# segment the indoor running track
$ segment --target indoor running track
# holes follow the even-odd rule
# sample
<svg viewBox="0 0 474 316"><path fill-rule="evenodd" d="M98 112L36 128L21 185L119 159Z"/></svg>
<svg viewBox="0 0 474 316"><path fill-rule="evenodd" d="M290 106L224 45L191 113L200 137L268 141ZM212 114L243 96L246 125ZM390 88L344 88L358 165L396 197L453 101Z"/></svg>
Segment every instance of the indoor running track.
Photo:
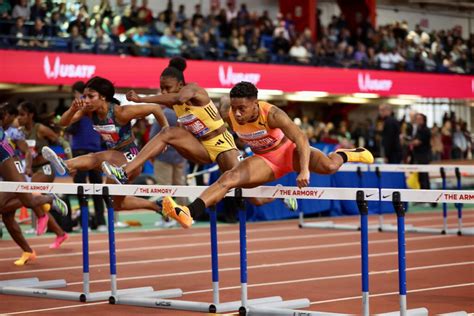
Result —
<svg viewBox="0 0 474 316"><path fill-rule="evenodd" d="M309 228L299 229L295 220L272 222L249 223L247 227L248 243L248 264L249 298L281 296L285 299L308 298L312 303L307 310L360 314L361 308L360 248L360 233L356 231L340 231ZM198 228L117 233L118 288L152 286L157 289L181 288L184 292L182 299L206 302L212 301L210 245L208 228ZM474 236L406 234L408 308L427 307L431 315L462 310L474 313ZM11 240L0 240L0 280L30 277L38 277L42 280L53 279L65 279L71 291L80 291L82 287L81 235L76 233L58 250L47 249L52 236L30 239L40 258L24 267L14 267L13 262L21 253ZM369 232L370 304L371 314L398 310L397 233ZM85 303L5 295L0 295L0 314L24 314L53 315L69 313L95 315L118 312L122 315L194 315L199 313L115 305L104 302ZM237 225L219 225L220 277L221 303L239 299L240 289L238 229ZM106 234L92 234L90 238L90 257L91 291L107 290L109 285L108 247ZM440 227L441 219L438 213L407 214L406 222L429 227ZM465 226L474 226L474 212L465 212ZM358 223L358 217L337 219L342 223ZM385 216L385 223L396 223L395 216ZM456 220L452 215L449 227L454 227ZM378 218L370 216L370 224L375 224Z"/></svg>

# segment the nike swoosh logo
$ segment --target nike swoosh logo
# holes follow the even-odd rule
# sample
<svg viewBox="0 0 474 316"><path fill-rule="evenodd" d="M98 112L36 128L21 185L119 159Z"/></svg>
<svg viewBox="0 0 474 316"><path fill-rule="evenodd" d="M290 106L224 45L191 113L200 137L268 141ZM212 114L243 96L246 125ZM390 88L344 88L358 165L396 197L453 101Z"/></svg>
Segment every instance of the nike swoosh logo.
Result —
<svg viewBox="0 0 474 316"><path fill-rule="evenodd" d="M385 195L381 197L384 199L389 197L392 195L388 194L390 195Z"/></svg>
<svg viewBox="0 0 474 316"><path fill-rule="evenodd" d="M96 189L95 191L96 193L101 192L102 189Z"/></svg>
<svg viewBox="0 0 474 316"><path fill-rule="evenodd" d="M367 193L366 198L368 198L374 195L375 194L368 194Z"/></svg>

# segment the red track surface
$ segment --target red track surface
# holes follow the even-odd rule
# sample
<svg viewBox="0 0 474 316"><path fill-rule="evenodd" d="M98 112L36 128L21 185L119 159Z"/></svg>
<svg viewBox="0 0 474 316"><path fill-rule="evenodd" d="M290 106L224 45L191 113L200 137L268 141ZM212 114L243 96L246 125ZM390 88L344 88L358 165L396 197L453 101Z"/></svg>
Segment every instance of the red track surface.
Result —
<svg viewBox="0 0 474 316"><path fill-rule="evenodd" d="M359 314L361 309L360 248L360 232L311 229L298 229L296 221L248 223L248 262L249 298L272 296L281 296L285 299L307 298L312 302L308 310ZM212 301L210 246L208 229L204 228L195 228L188 230L184 229L126 233L117 233L118 288L152 286L157 289L181 288L184 292L182 299L207 302ZM407 299L409 308L427 307L431 315L462 310L469 312L474 312L474 236L406 234L407 256ZM24 267L15 267L12 263L21 253L12 241L0 240L0 280L30 277L38 277L42 280L65 278L71 291L81 291L82 269L81 240L79 235L74 235L61 249L53 251L47 247L53 237L37 238L30 241L39 256L38 260ZM398 293L397 246L396 233L369 232L370 306L371 314L398 310L399 302ZM103 316L105 312L126 315L149 314L172 315L192 315L197 313L126 306L114 306L104 302L85 303L5 295L0 295L0 313L51 315L71 313ZM220 278L221 302L238 300L240 295L238 225L219 226ZM106 234L93 234L90 239L90 247L92 291L109 290L108 273L108 247ZM438 214L407 214L407 222L422 226L439 227L440 219ZM465 226L474 226L474 213L465 212ZM337 219L341 222L357 222L357 218ZM386 222L396 223L394 216L385 216ZM371 216L370 221L375 223L376 218ZM449 223L454 227L454 217Z"/></svg>

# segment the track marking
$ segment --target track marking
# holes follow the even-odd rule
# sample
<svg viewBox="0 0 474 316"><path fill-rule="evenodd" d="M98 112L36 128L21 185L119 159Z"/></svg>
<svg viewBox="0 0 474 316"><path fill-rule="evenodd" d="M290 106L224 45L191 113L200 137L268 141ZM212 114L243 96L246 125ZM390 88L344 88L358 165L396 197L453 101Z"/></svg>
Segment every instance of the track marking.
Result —
<svg viewBox="0 0 474 316"><path fill-rule="evenodd" d="M109 303L107 302L94 302L96 303L91 303L74 305L57 307L41 309L29 310L8 313L7 315L14 315L31 313L48 312L48 311L61 310L99 305L104 305ZM407 293L414 293L445 289L460 287L473 286L474 283L464 283L462 284L458 284L442 286L426 288L408 290ZM319 301L310 302L310 305L314 305L334 302L361 299L361 296L354 296L350 297L338 298L329 300ZM394 295L398 295L398 292L388 292L386 293L370 294L370 298L378 297ZM272 283L267 283L263 284L256 284L249 287L257 286L272 285ZM195 292L186 292L182 294L190 294ZM207 290L212 292L212 289ZM176 311L177 313L180 311Z"/></svg>
<svg viewBox="0 0 474 316"><path fill-rule="evenodd" d="M335 237L353 235L358 235L361 233L355 232L346 232L342 233L341 232L337 233L331 233L316 235L310 235L292 236L282 237L284 236L276 237L249 238L247 242L249 243L260 242L278 241L287 240L306 239L310 239L330 237ZM177 245L174 244L170 245L164 245L140 247L121 248L116 250L116 253L132 252L139 251L148 250L152 250L175 249ZM63 257L78 256L82 256L83 252L79 251L81 252L65 253L50 255L46 255L40 257L42 258L54 258ZM208 247L209 245L209 241L204 242L182 244L180 248L203 246ZM109 249L103 249L105 250L89 251L89 255L102 254L109 254ZM240 240L230 240L226 241L220 241L219 245L226 244L238 244ZM0 259L0 261L8 261L15 260L19 257L15 256L16 257L4 258Z"/></svg>
<svg viewBox="0 0 474 316"><path fill-rule="evenodd" d="M297 261L292 261L268 264L252 265L248 266L248 270L253 269L262 269L287 266L306 264L311 264L352 260L360 260L360 255L353 255L355 256L338 257L334 257L318 259ZM126 281L143 279L162 278L166 277L187 276L199 274L207 274L212 272L211 268L204 270L188 271L163 274L149 275L145 276L123 277L117 278L117 281ZM407 251L407 254L410 253L414 254L419 253L434 252L454 250L470 248L474 248L474 244L469 246L465 246L444 248L436 248L413 251ZM388 253L373 254L369 255L369 258L374 257L394 256L398 254L397 252L386 252ZM220 268L218 272L228 272L241 270L239 266L236 267ZM90 281L91 284L109 282L111 278L105 278L107 279L95 280ZM69 285L81 285L82 281L78 282L73 282L67 284ZM236 256L240 254L236 252L231 254Z"/></svg>
<svg viewBox="0 0 474 316"><path fill-rule="evenodd" d="M247 251L248 254L272 253L305 250L318 249L330 247L339 247L359 245L359 241L355 242L334 244L315 245L296 247L291 247L266 249ZM187 260L206 259L211 257L210 253L205 255L189 256L182 256L171 258L166 258L143 260L118 262L116 266L121 266L154 263L180 261ZM23 271L13 271L0 273L0 276L5 275L25 274L34 273L73 270L82 270L82 265L78 265L74 266L60 267L52 268L38 269ZM428 239L431 240L441 238L446 238L446 236L439 235L441 236L427 236L409 237L405 239L408 241L424 240ZM376 240L372 241L373 244L394 243L397 239L390 239ZM240 252L227 252L225 253L220 253L219 257L237 256ZM102 264L94 264L89 266L89 268L109 267L109 263L104 263ZM460 247L474 247L474 245L468 245L466 246L457 246ZM202 245L208 246L208 242ZM360 258L360 253L357 257ZM407 253L411 253L408 250Z"/></svg>
<svg viewBox="0 0 474 316"><path fill-rule="evenodd" d="M426 288L418 289L407 290L407 293L415 293L429 291L446 289L459 287L474 286L474 283L464 283L462 284L458 284L442 286ZM354 297L349 297L333 299L320 301L311 302L310 305L314 305L328 303L344 301L353 300L363 298L360 296L352 296ZM398 291L394 292L391 292L374 294L370 294L370 298L387 296L394 295L399 295Z"/></svg>

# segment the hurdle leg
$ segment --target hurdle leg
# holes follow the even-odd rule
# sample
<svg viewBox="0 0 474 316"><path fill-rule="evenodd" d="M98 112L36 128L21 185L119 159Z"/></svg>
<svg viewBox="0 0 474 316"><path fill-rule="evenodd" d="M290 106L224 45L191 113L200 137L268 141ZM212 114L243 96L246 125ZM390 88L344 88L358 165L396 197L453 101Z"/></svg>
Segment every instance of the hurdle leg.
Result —
<svg viewBox="0 0 474 316"><path fill-rule="evenodd" d="M448 229L447 218L447 203L445 202L442 203L443 211L443 228L441 232L441 234L446 234ZM442 189L445 190L447 189L446 175L444 167L441 167L440 169L440 173L442 180Z"/></svg>
<svg viewBox="0 0 474 316"><path fill-rule="evenodd" d="M463 204L461 203L456 203L456 205L458 213L458 235L462 235L462 212ZM460 171L458 167L457 168L456 166L455 171L457 182L457 189L460 190L462 189L461 176Z"/></svg>
<svg viewBox="0 0 474 316"><path fill-rule="evenodd" d="M379 192L378 211L379 209L378 224L378 230L379 232L383 231L383 222L382 203L382 192L381 194L382 188L382 177L381 172L379 167L377 166L375 169L375 171L377 179L377 184Z"/></svg>
<svg viewBox="0 0 474 316"><path fill-rule="evenodd" d="M240 188L235 190L236 198L240 207L239 208L239 222L240 254L240 270L241 292L241 306L247 306L248 295L247 286L247 264L246 231L246 211L244 207L243 208L242 192Z"/></svg>
<svg viewBox="0 0 474 316"><path fill-rule="evenodd" d="M82 236L83 258L83 292L80 296L80 301L85 303L87 297L90 293L90 286L89 263L89 241L88 237L89 221L89 214L88 201L87 197L84 193L84 188L81 186L79 186L77 192L81 213L81 226L82 230L81 232Z"/></svg>
<svg viewBox="0 0 474 316"><path fill-rule="evenodd" d="M220 299L219 296L219 287L218 254L217 231L217 216L215 207L210 207L210 227L211 249L212 273L213 295L213 304L219 304Z"/></svg>
<svg viewBox="0 0 474 316"><path fill-rule="evenodd" d="M402 202L401 201L400 192L394 192L392 196L393 205L395 209L397 217L398 253L399 279L400 310L400 316L417 315L428 315L427 310L424 308L412 310L407 310L407 300L406 296L407 292L406 287L406 261L405 238L405 210Z"/></svg>
<svg viewBox="0 0 474 316"><path fill-rule="evenodd" d="M360 215L361 239L361 253L362 287L362 315L366 316L370 316L369 309L369 272L368 263L369 259L368 248L368 206L364 196L364 191L358 191L356 195L357 203Z"/></svg>

